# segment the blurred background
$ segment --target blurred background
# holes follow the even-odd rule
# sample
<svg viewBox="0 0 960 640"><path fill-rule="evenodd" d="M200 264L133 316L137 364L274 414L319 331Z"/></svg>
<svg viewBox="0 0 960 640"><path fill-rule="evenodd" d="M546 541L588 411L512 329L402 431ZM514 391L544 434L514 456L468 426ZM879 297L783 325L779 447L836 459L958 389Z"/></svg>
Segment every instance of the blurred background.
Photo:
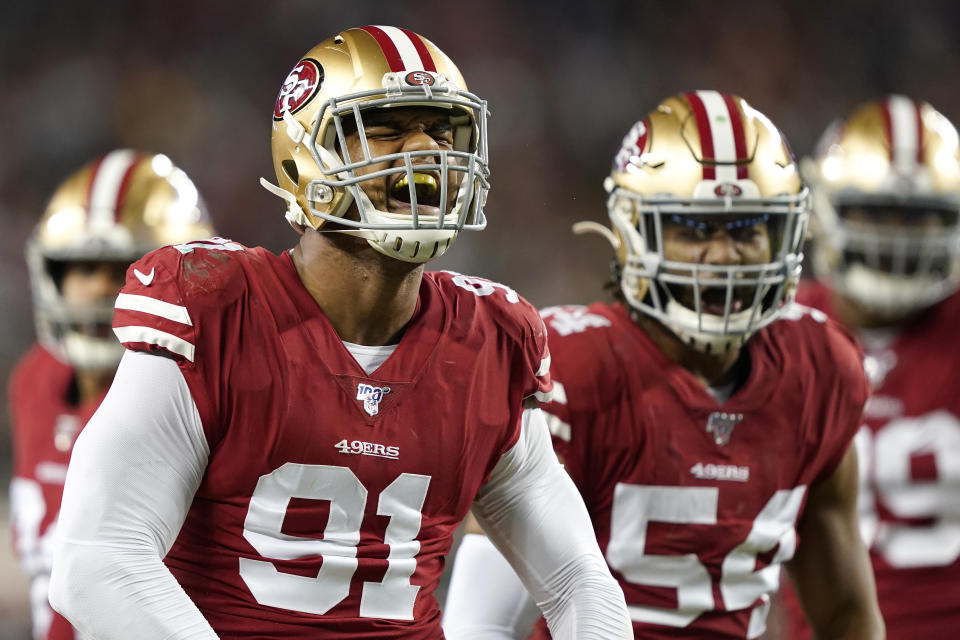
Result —
<svg viewBox="0 0 960 640"><path fill-rule="evenodd" d="M406 27L429 37L457 63L473 91L489 100L492 183L486 232L462 235L456 248L432 266L480 275L509 284L538 306L602 298L610 251L600 237L574 238L569 225L581 219L605 220L602 180L625 131L664 97L683 90L714 88L742 95L782 128L798 155L808 153L828 121L862 101L895 91L928 100L955 122L960 116L960 2L915 0L815 0L771 2L670 0L562 0L455 2L184 0L85 0L56 4L7 0L0 25L0 267L5 276L0 279L0 381L5 389L12 368L34 339L23 245L58 181L96 155L121 146L166 153L193 178L207 202L220 234L248 245L263 245L277 252L294 244L295 236L283 219L283 203L257 185L260 175L274 180L269 143L272 107L283 79L305 51L343 28L375 23ZM26 582L13 559L6 522L11 450L8 402L3 395L0 428L0 640L29 638Z"/></svg>

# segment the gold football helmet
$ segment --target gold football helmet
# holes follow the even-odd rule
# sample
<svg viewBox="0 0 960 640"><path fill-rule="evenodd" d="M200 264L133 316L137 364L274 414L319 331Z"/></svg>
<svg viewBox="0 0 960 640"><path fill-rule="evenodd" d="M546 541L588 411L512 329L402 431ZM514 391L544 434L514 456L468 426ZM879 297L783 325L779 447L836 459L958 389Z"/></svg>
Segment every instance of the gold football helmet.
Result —
<svg viewBox="0 0 960 640"><path fill-rule="evenodd" d="M705 352L724 351L741 344L754 332L776 319L795 294L803 257L800 248L809 211L808 193L786 141L770 120L738 97L714 91L697 91L670 97L628 131L616 155L610 176L605 180L612 231L601 229L617 250L618 275L623 296L634 310L656 318L687 343ZM718 228L733 236L760 227L769 237L769 260L756 264L724 264L680 261L665 254L664 230L671 225L699 233ZM589 224L576 230L601 230Z"/></svg>
<svg viewBox="0 0 960 640"><path fill-rule="evenodd" d="M287 218L292 224L364 237L380 253L405 261L422 263L444 253L462 229L479 230L487 225L483 209L489 187L486 120L488 113L486 102L467 91L463 78L454 63L429 40L408 30L383 25L348 29L314 47L296 64L283 83L273 111L272 151L279 187L260 179L264 187L287 202ZM453 148L414 150L371 158L363 122L371 110L413 106L435 107L450 113L454 132ZM388 182L390 196L409 203L410 211L401 213L377 210L362 188L368 181ZM363 157L351 157L347 149L347 134L355 130L359 134ZM382 163L387 168L360 175L356 170ZM359 221L346 214L356 202Z"/></svg>
<svg viewBox="0 0 960 640"><path fill-rule="evenodd" d="M108 369L118 364L123 349L110 330L113 307L112 299L95 304L79 306L70 304L63 297L60 285L65 266L72 262L118 262L129 264L157 247L212 236L212 229L203 203L193 182L164 155L143 154L130 150L116 150L91 162L70 176L56 189L39 223L28 241L26 250L39 341L59 359L79 369Z"/></svg>
<svg viewBox="0 0 960 640"><path fill-rule="evenodd" d="M816 238L815 265L817 275L833 288L874 314L893 319L930 305L950 295L960 284L960 147L956 128L929 104L896 94L858 106L848 117L831 124L820 141L815 160L804 160L804 171L813 188Z"/></svg>

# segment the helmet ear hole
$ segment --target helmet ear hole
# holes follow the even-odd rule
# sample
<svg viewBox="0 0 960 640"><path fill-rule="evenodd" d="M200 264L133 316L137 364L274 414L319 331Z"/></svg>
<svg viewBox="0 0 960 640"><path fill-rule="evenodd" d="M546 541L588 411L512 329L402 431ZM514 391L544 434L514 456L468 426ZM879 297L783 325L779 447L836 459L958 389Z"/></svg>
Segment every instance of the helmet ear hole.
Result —
<svg viewBox="0 0 960 640"><path fill-rule="evenodd" d="M299 171L295 161L291 159L281 161L281 167L289 178L295 183L299 183Z"/></svg>
<svg viewBox="0 0 960 640"><path fill-rule="evenodd" d="M67 262L60 260L56 260L44 257L46 258L43 258L47 271L54 283L58 292L62 293L62 286L63 278L66 270Z"/></svg>

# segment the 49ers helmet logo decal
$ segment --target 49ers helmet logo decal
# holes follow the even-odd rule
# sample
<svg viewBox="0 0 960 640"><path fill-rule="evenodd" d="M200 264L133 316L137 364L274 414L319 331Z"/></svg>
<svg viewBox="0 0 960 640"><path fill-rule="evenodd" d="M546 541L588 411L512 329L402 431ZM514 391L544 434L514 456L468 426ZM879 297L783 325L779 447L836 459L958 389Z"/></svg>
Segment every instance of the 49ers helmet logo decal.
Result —
<svg viewBox="0 0 960 640"><path fill-rule="evenodd" d="M715 195L722 197L725 196L733 196L735 197L743 195L743 191L741 187L732 183L720 183L715 186L714 191Z"/></svg>
<svg viewBox="0 0 960 640"><path fill-rule="evenodd" d="M289 73L281 88L276 102L273 116L275 120L282 120L284 111L295 113L307 104L320 88L324 79L323 67L316 61L306 57Z"/></svg>
<svg viewBox="0 0 960 640"><path fill-rule="evenodd" d="M409 85L419 86L424 85L432 85L436 82L434 76L428 72L424 71L411 71L405 75L405 82Z"/></svg>

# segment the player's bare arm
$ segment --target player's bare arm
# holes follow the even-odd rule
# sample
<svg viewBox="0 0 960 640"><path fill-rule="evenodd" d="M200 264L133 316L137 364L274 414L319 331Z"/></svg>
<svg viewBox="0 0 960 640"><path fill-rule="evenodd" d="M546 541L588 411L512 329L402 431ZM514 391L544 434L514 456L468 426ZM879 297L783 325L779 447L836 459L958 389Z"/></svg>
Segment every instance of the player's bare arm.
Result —
<svg viewBox="0 0 960 640"><path fill-rule="evenodd" d="M822 639L877 640L884 638L883 624L877 602L869 556L860 535L856 508L858 481L856 448L851 446L832 476L810 488L804 513L798 525L798 533L802 541L793 560L786 565L816 638ZM830 589L823 589L824 584L832 585Z"/></svg>

